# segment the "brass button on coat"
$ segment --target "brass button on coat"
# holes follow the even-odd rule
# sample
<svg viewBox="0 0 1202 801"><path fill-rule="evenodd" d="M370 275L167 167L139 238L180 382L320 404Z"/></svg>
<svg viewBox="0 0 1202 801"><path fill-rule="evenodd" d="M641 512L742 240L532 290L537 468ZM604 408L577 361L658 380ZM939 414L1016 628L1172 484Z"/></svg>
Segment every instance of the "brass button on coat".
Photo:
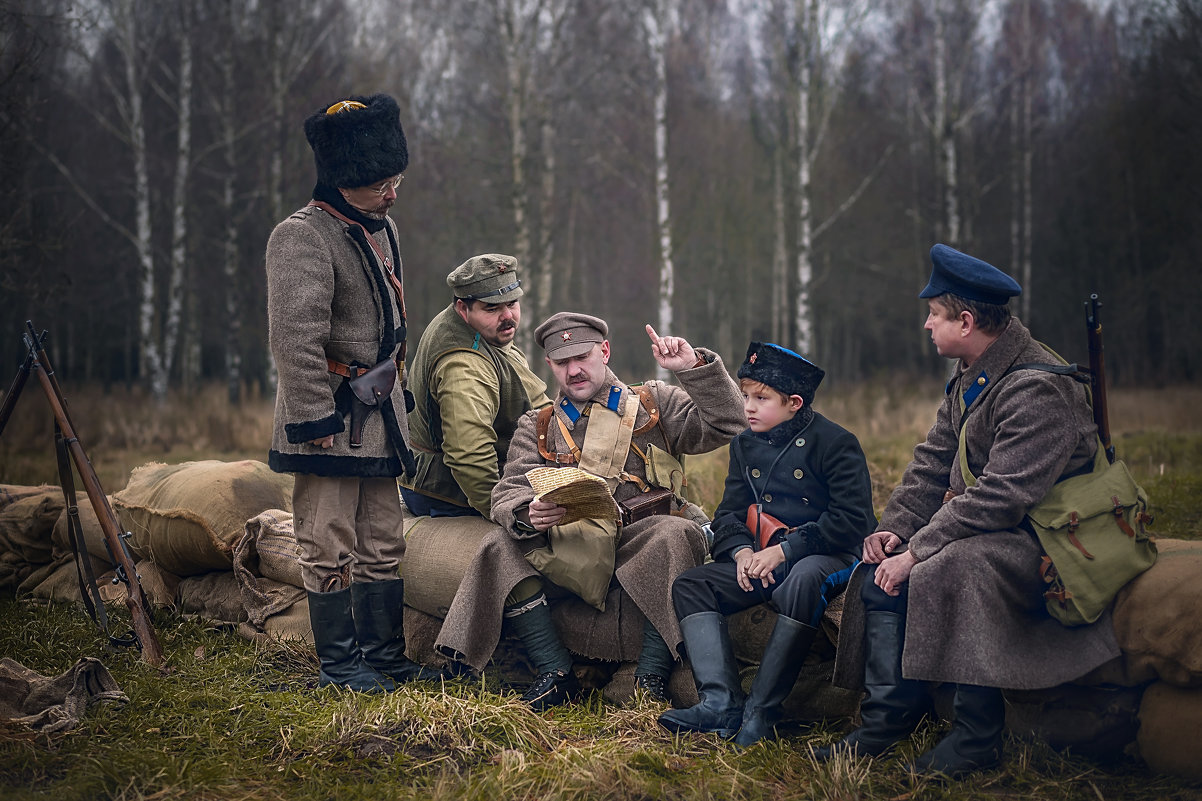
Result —
<svg viewBox="0 0 1202 801"><path fill-rule="evenodd" d="M800 479L804 478L804 471L799 468L794 470L793 474L796 479Z"/></svg>
<svg viewBox="0 0 1202 801"><path fill-rule="evenodd" d="M753 468L751 472L752 477L757 478L759 478L761 474L760 470L757 468Z"/></svg>

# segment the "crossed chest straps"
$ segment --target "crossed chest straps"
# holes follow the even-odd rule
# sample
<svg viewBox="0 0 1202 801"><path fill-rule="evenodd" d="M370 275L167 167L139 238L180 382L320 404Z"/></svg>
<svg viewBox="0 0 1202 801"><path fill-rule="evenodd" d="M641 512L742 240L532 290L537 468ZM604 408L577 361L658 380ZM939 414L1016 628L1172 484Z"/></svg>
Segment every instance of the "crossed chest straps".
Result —
<svg viewBox="0 0 1202 801"><path fill-rule="evenodd" d="M581 449L575 442L562 419L555 417L562 435L569 448L569 453L552 452L549 447L548 433L555 408L552 404L540 410L537 419L537 440L539 453L545 460L559 465L568 466L579 463L582 455ZM657 403L649 388L642 386L635 388L641 405L648 413L650 419L643 425L632 430L629 449L635 453L647 464L649 458L632 439L637 436L645 433L660 424L660 415ZM631 475L623 470L617 478L636 484L642 492L648 489L647 483L637 476ZM665 445L669 441L664 433ZM583 414L588 414L588 407Z"/></svg>
<svg viewBox="0 0 1202 801"><path fill-rule="evenodd" d="M406 316L402 282L396 273L392 258L384 252L378 243L362 224L346 216L325 201L311 200L308 205L319 208L350 226L355 226L361 230L367 242L377 257L395 294L402 321ZM327 358L328 371L352 380L369 369L349 365ZM402 341L397 360L398 373L402 372L406 356L407 342Z"/></svg>

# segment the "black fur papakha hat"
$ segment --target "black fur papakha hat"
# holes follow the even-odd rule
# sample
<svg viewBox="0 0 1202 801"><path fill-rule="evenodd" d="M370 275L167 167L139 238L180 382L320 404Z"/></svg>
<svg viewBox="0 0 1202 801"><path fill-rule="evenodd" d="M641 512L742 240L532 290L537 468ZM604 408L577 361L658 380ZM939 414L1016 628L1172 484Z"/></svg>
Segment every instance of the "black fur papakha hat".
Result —
<svg viewBox="0 0 1202 801"><path fill-rule="evenodd" d="M408 164L407 142L401 125L398 105L393 98L384 93L370 96L355 95L319 110L304 121L304 132L314 154L318 182L333 188L355 188L369 186L404 172Z"/></svg>
<svg viewBox="0 0 1202 801"><path fill-rule="evenodd" d="M812 403L814 395L825 374L824 370L793 351L774 344L753 341L749 347L744 361L737 372L737 377L760 382L787 395L800 395L808 406Z"/></svg>

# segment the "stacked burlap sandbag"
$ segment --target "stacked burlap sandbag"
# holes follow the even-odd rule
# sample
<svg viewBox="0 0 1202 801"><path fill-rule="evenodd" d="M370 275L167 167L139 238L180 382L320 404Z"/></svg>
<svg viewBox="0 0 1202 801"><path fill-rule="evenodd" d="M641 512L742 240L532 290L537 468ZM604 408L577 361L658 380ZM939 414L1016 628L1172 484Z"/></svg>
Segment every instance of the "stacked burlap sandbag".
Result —
<svg viewBox="0 0 1202 801"><path fill-rule="evenodd" d="M1048 690L1028 693L1007 692L1007 727L1017 735L1036 734L1054 747L1097 757L1112 758L1125 753L1141 756L1153 771L1202 780L1202 738L1194 735L1202 732L1202 599L1202 542L1158 539L1159 561L1121 590L1114 601L1113 624L1122 655L1075 682Z"/></svg>
<svg viewBox="0 0 1202 801"><path fill-rule="evenodd" d="M130 532L129 547L136 557L153 565L164 588L175 584L174 599L181 611L215 621L236 624L246 620L239 584L233 572L233 548L243 537L247 521L270 509L291 510L292 476L272 472L266 464L252 460L230 462L207 460L170 465L153 462L135 469L125 489L113 495L113 504L125 528Z"/></svg>
<svg viewBox="0 0 1202 801"><path fill-rule="evenodd" d="M210 460L175 464L150 463L134 469L126 488L114 494L113 503L123 524L131 534L129 545L138 557L150 560L163 569L183 577L219 570L232 571L234 546L241 537L247 520L268 509L291 509L291 476L272 472L266 464L251 460L232 462Z"/></svg>
<svg viewBox="0 0 1202 801"><path fill-rule="evenodd" d="M1202 579L1202 542L1162 539L1157 541L1159 556L1157 563L1122 590L1116 599L1114 613L1115 630L1123 656L1116 672L1127 685L1150 680L1139 705L1137 742L1139 753L1152 770L1202 781L1202 698Z"/></svg>
<svg viewBox="0 0 1202 801"><path fill-rule="evenodd" d="M39 568L19 586L18 593L31 595L39 599L78 602L82 601L80 589L80 573L84 568L76 562L74 548L68 524L69 510L63 508L54 524L50 537L52 550L51 562ZM104 582L99 578L114 568L106 547L104 532L96 512L86 492L78 491L75 504L83 541L82 557L88 560L93 575L103 590ZM55 488L61 500L61 489Z"/></svg>
<svg viewBox="0 0 1202 801"><path fill-rule="evenodd" d="M0 485L0 592L15 593L36 571L43 570L37 580L43 579L49 574L43 569L55 560L51 534L57 520L64 508L63 492L59 487L48 485L29 487L13 485Z"/></svg>
<svg viewBox="0 0 1202 801"><path fill-rule="evenodd" d="M269 509L247 521L242 536L233 549L233 572L238 584L242 607L246 614L246 622L239 628L243 635L259 640L263 635L276 639L300 639L312 642L312 634L308 618L306 594L303 587L298 559L299 553L293 529L292 513L281 509Z"/></svg>

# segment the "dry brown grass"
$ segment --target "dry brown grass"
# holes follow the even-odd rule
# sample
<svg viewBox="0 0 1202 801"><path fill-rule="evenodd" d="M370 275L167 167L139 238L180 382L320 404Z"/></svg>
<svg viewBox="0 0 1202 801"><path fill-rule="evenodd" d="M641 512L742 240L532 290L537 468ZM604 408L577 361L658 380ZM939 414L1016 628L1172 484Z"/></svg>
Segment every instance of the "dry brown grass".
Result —
<svg viewBox="0 0 1202 801"><path fill-rule="evenodd" d="M173 393L161 408L140 389L103 391L98 387L63 388L77 433L107 493L123 489L133 468L152 460L173 463L201 459L266 459L272 431L273 398L253 394L239 406L230 405L223 386L209 385L192 394ZM895 378L834 389L819 396L815 408L858 435L864 446L873 476L875 505L880 509L911 457L913 446L926 436L942 393L942 383ZM1163 475L1177 460L1172 453L1177 437L1202 433L1202 387L1189 386L1154 389L1116 389L1110 393L1112 432L1123 457L1144 474ZM53 417L38 384L27 384L13 417L0 438L0 483L32 485L57 482L53 451ZM710 512L721 498L728 455L724 447L712 453L687 459L691 496ZM1153 444L1134 446L1127 455L1123 444L1134 437Z"/></svg>

